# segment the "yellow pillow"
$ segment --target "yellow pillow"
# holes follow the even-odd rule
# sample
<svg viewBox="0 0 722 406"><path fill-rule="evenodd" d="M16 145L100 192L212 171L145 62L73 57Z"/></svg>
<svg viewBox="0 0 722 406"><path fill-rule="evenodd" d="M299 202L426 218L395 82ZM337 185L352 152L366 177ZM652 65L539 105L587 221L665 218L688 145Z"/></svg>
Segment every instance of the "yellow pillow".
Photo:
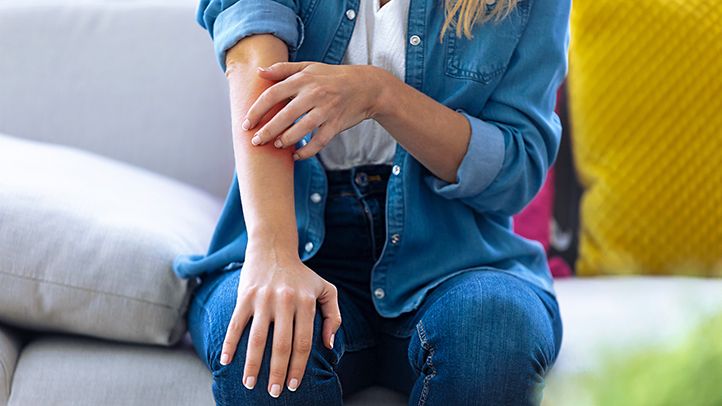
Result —
<svg viewBox="0 0 722 406"><path fill-rule="evenodd" d="M576 272L581 275L628 273L667 274L717 274L722 268L722 5L719 0L575 0L572 13L572 34L568 83L574 154L578 172L585 191L581 204L580 246Z"/></svg>

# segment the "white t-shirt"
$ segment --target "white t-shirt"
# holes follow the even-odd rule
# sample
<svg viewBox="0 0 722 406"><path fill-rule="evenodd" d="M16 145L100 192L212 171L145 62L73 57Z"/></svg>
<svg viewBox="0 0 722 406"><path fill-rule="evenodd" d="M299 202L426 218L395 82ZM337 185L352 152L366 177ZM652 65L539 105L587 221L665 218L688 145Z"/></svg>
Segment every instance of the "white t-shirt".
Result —
<svg viewBox="0 0 722 406"><path fill-rule="evenodd" d="M380 7L380 0L361 0L359 10L356 16L355 26L342 64L364 64L378 66L390 72L403 81L405 74L405 49L409 0L392 0ZM361 122L355 126L339 133L319 153L319 157L326 168L331 170L346 169L359 165L368 164L392 163L397 143L388 132L374 120L369 119Z"/></svg>

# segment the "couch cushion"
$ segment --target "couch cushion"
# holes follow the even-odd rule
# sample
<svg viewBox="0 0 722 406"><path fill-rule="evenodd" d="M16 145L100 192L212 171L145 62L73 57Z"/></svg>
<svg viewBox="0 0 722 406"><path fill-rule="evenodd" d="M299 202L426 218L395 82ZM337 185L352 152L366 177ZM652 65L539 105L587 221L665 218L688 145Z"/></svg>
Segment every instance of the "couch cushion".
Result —
<svg viewBox="0 0 722 406"><path fill-rule="evenodd" d="M173 258L180 253L201 252L206 249L222 203L206 193L158 175L74 149L27 141L0 135L0 321L28 328L87 334L98 337L144 343L167 344L177 341L185 330L184 312L193 280L180 280L171 270Z"/></svg>
<svg viewBox="0 0 722 406"><path fill-rule="evenodd" d="M0 325L0 405L5 405L8 399L18 356L22 345L22 341L18 333L8 326Z"/></svg>
<svg viewBox="0 0 722 406"><path fill-rule="evenodd" d="M595 278L579 278L558 280L555 284L564 327L562 349L558 359L550 374L547 389L549 399L560 399L575 388L565 385L565 379L584 373L593 373L607 354L624 354L642 347L669 344L681 339L703 320L722 311L722 280L680 277L599 277Z"/></svg>
<svg viewBox="0 0 722 406"><path fill-rule="evenodd" d="M89 405L214 405L211 390L211 376L205 366L185 341L173 348L116 343L68 335L53 335L38 338L27 345L23 351L18 362L9 405L16 406L62 404Z"/></svg>
<svg viewBox="0 0 722 406"><path fill-rule="evenodd" d="M575 3L572 15L569 85L574 154L585 191L581 207L581 235L577 272L581 275L631 272L657 274L722 274L722 169L722 79L722 8L716 0L668 1L594 0Z"/></svg>
<svg viewBox="0 0 722 406"><path fill-rule="evenodd" d="M9 406L56 404L71 404L75 406L116 405L168 405L209 406L214 404L211 388L212 379L209 371L192 349L188 335L177 345L171 348L116 343L68 335L48 334L30 342L23 351L18 363ZM406 404L406 398L398 393L379 387L372 387L357 393L343 403L349 406L401 406Z"/></svg>

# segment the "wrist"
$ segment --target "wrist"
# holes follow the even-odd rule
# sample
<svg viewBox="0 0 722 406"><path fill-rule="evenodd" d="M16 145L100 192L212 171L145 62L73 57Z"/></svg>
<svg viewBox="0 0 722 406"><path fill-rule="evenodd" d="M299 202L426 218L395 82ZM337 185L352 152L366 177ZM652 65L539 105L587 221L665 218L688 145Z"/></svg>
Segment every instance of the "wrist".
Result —
<svg viewBox="0 0 722 406"><path fill-rule="evenodd" d="M287 259L295 259L299 258L297 237L292 235L281 234L274 232L261 230L253 231L249 230L248 237L248 241L246 249L246 255L267 255L271 254L275 257Z"/></svg>
<svg viewBox="0 0 722 406"><path fill-rule="evenodd" d="M398 79L385 69L373 66L369 66L371 72L368 82L372 84L367 88L371 89L370 98L367 116L369 119L373 119L377 121L393 112L393 104L392 95L397 91L395 90Z"/></svg>

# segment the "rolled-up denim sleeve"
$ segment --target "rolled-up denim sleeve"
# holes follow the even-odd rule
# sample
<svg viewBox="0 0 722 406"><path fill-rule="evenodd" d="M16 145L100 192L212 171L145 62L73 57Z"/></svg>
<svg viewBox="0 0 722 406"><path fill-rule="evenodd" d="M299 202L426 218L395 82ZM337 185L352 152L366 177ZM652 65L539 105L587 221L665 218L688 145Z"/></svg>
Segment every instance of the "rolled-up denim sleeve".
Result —
<svg viewBox="0 0 722 406"><path fill-rule="evenodd" d="M197 10L196 20L203 28L207 30L213 40L215 53L219 64L224 72L226 68L225 60L227 51L243 38L255 34L272 34L285 42L289 50L289 60L293 60L297 51L304 39L304 30L303 23L298 13L298 6L295 0L201 0Z"/></svg>
<svg viewBox="0 0 722 406"><path fill-rule="evenodd" d="M570 0L535 0L530 7L527 24L514 52L504 75L484 106L477 113L456 109L470 122L471 134L467 150L458 169L455 183L447 182L431 174L425 176L425 182L434 192L448 199L459 199L480 212L491 212L512 215L522 210L532 199L542 186L549 168L556 158L561 138L561 126L559 118L554 111L557 91L567 73L568 65L569 26Z"/></svg>

